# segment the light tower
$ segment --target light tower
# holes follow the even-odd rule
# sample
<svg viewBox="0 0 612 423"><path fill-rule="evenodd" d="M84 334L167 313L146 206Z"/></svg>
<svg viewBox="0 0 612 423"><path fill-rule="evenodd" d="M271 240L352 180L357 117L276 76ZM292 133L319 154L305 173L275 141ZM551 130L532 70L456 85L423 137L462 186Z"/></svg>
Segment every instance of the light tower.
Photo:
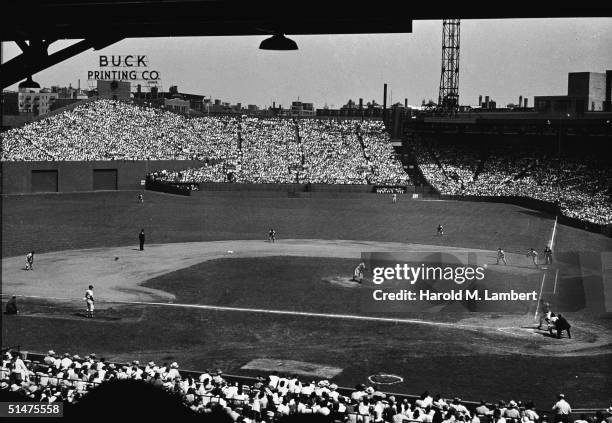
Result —
<svg viewBox="0 0 612 423"><path fill-rule="evenodd" d="M442 62L440 83L439 90L438 107L443 111L450 113L457 112L459 104L459 93L458 89L459 77L460 19L444 19L443 24L442 53Z"/></svg>

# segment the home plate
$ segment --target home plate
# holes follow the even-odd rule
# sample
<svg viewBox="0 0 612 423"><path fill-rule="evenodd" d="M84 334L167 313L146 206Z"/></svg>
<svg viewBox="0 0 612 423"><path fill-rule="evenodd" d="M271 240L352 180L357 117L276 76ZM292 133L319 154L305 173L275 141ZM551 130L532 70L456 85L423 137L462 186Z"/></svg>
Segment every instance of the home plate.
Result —
<svg viewBox="0 0 612 423"><path fill-rule="evenodd" d="M242 366L241 369L258 370L272 372L277 372L283 374L295 374L318 377L316 378L330 379L342 372L343 369L334 367L299 361L279 359L259 358L260 359L255 359Z"/></svg>

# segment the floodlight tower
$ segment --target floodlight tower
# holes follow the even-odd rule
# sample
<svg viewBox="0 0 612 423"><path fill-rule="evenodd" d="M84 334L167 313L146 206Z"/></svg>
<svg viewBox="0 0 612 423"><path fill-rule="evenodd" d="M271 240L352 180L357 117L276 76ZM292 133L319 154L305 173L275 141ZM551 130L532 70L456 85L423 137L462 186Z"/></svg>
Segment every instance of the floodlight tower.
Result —
<svg viewBox="0 0 612 423"><path fill-rule="evenodd" d="M460 19L443 19L443 26L442 53L442 62L440 84L439 89L438 108L447 113L453 113L458 110L459 102L459 93L458 89L459 77L460 25Z"/></svg>

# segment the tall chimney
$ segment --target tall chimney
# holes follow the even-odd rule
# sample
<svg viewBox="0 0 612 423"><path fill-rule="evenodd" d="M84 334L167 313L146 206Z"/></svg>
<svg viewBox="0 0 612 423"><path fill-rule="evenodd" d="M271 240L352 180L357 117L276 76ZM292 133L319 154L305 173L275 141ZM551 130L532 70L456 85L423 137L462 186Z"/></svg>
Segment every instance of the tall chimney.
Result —
<svg viewBox="0 0 612 423"><path fill-rule="evenodd" d="M528 106L528 99L526 96L524 99L524 108L527 108Z"/></svg>
<svg viewBox="0 0 612 423"><path fill-rule="evenodd" d="M386 122L387 112L387 83L384 84L383 103L383 122Z"/></svg>
<svg viewBox="0 0 612 423"><path fill-rule="evenodd" d="M273 109L277 108L275 106L275 101L273 101Z"/></svg>
<svg viewBox="0 0 612 423"><path fill-rule="evenodd" d="M522 105L522 100L523 98L521 94L519 97L518 107L520 108Z"/></svg>
<svg viewBox="0 0 612 423"><path fill-rule="evenodd" d="M362 110L363 108L363 98L359 98L359 109Z"/></svg>
<svg viewBox="0 0 612 423"><path fill-rule="evenodd" d="M481 107L482 105L482 95L479 95L478 106Z"/></svg>
<svg viewBox="0 0 612 423"><path fill-rule="evenodd" d="M404 101L405 108L408 108L408 102L406 97L405 99L405 103Z"/></svg>
<svg viewBox="0 0 612 423"><path fill-rule="evenodd" d="M489 96L487 96L489 95L485 96L485 109L488 109L489 107Z"/></svg>

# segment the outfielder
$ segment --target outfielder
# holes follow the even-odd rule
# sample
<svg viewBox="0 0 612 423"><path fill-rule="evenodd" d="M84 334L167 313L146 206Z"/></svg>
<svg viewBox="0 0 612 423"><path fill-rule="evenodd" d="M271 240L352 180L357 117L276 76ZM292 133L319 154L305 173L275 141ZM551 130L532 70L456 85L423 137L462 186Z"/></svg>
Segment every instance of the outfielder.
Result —
<svg viewBox="0 0 612 423"><path fill-rule="evenodd" d="M85 294L86 305L87 307L86 311L88 319L89 318L93 318L94 310L94 302L93 285L89 285L89 287Z"/></svg>

